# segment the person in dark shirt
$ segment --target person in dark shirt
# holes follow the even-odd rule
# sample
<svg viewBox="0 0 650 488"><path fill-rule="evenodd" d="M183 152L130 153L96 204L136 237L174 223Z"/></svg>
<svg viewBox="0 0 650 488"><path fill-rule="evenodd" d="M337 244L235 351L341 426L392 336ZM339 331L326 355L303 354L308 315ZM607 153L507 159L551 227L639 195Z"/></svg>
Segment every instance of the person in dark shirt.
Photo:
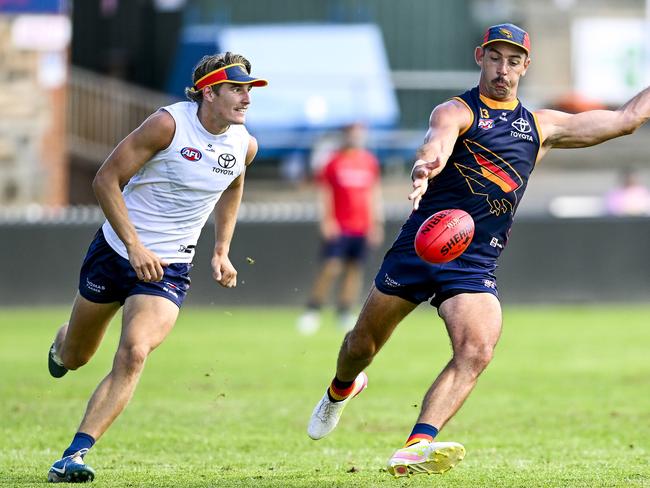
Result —
<svg viewBox="0 0 650 488"><path fill-rule="evenodd" d="M490 27L474 54L481 71L478 86L437 106L431 114L428 132L412 169L413 190L409 197L413 204L413 211L386 256L355 326L345 337L339 353L335 377L313 412L307 431L312 439L321 439L335 428L346 404L366 387L367 377L364 371L401 321L422 302L430 301L444 322L451 340L453 355L425 395L418 419L404 446L396 451L388 462L388 472L396 477L422 473L442 473L456 465L465 456L465 448L457 442L439 442L435 440L437 433L459 409L475 386L478 377L491 361L494 349L501 333L502 317L495 272L497 260L507 242L514 215L536 163L552 148L574 148L592 146L613 138L632 133L650 117L650 88L646 88L617 110L594 110L573 114L552 110L528 111L517 98L518 84L531 64L529 35L513 24L501 24ZM444 264L428 264L416 255L413 242L417 230L424 220L437 211L451 208L463 209L474 218L476 229L472 243L460 258Z"/></svg>

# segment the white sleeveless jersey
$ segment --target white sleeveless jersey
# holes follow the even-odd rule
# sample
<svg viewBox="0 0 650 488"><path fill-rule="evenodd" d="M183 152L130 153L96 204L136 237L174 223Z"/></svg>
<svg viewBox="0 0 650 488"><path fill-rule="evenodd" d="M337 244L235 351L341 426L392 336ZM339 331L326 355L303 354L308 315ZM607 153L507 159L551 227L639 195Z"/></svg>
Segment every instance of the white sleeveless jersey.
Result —
<svg viewBox="0 0 650 488"><path fill-rule="evenodd" d="M231 125L225 133L218 135L212 134L203 127L198 118L198 105L193 102L180 102L163 108L174 118L176 125L174 137L169 147L159 152L133 176L123 190L123 194L130 220L133 224L142 243L161 258L171 263L191 263L201 230L223 192L244 170L250 137L244 125ZM126 248L107 220L102 227L107 243L121 256L128 259Z"/></svg>

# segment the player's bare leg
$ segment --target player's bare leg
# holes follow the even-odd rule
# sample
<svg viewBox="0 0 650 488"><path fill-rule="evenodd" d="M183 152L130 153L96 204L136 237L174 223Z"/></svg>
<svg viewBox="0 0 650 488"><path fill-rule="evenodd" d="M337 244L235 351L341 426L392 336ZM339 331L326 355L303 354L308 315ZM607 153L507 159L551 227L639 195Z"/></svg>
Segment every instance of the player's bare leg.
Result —
<svg viewBox="0 0 650 488"><path fill-rule="evenodd" d="M355 324L355 318L352 311L353 306L357 302L362 283L363 269L362 263L358 261L349 260L344 263L342 280L338 300L338 315L339 327L346 330L350 330Z"/></svg>
<svg viewBox="0 0 650 488"><path fill-rule="evenodd" d="M162 297L146 295L135 295L127 299L123 309L122 333L112 370L96 389L89 402L82 422L70 446L64 453L62 458L54 462L48 473L48 480L52 482L85 482L94 480L94 470L85 464L84 457L95 442L106 430L125 407L134 392L148 354L160 344L172 329L178 314L179 309L174 303ZM98 308L105 312L104 321L98 321L86 335L81 329L84 321L88 320L94 307L82 299L76 302L72 318L65 337L63 352L65 360L72 367L77 367L85 363L95 352L113 314L109 314L111 307ZM88 340L88 348L83 347L83 339Z"/></svg>
<svg viewBox="0 0 650 488"><path fill-rule="evenodd" d="M438 313L444 320L452 343L453 357L440 374L425 395L418 423L427 423L441 429L458 410L475 386L479 376L491 361L494 349L501 334L502 318L500 303L494 295L487 293L478 293L474 294L460 294L443 302Z"/></svg>
<svg viewBox="0 0 650 488"><path fill-rule="evenodd" d="M339 353L336 376L332 383L312 413L308 427L308 435L313 439L319 439L329 434L337 425L343 410L347 403L367 386L367 378L363 371L372 361L374 357L386 342L400 321L417 306L413 303L395 296L387 295L379 291L373 286L353 330L346 335Z"/></svg>
<svg viewBox="0 0 650 488"><path fill-rule="evenodd" d="M338 355L336 377L343 381L351 381L371 363L373 359L389 338L398 324L411 312L415 309L417 305L400 297L384 294L373 286L358 318L355 326L345 337Z"/></svg>
<svg viewBox="0 0 650 488"><path fill-rule="evenodd" d="M328 258L323 263L318 273L311 291L307 309L299 318L297 324L298 331L303 334L307 335L315 333L318 329L320 325L320 308L325 302L334 282L340 275L343 265L341 259L337 258Z"/></svg>
<svg viewBox="0 0 650 488"><path fill-rule="evenodd" d="M74 301L69 321L60 327L56 335L48 356L50 373L56 377L61 377L70 369L74 370L87 363L94 354L99 346L107 328L111 320L120 307L118 302L104 304L92 302L77 294Z"/></svg>
<svg viewBox="0 0 650 488"><path fill-rule="evenodd" d="M341 258L328 258L323 263L320 271L314 283L309 301L321 304L325 302L334 282L340 275L343 268L343 264Z"/></svg>
<svg viewBox="0 0 650 488"><path fill-rule="evenodd" d="M453 355L451 360L436 379L424 397L422 408L415 427L404 448L397 450L388 463L388 471L395 476L408 476L421 473L442 473L450 469L463 459L465 452L464 446L454 442L437 442L433 440L437 433L458 410L475 386L479 376L492 359L493 351L500 336L502 320L500 304L496 297L487 293L461 294L444 301L439 309L439 314L444 320L452 343Z"/></svg>
<svg viewBox="0 0 650 488"><path fill-rule="evenodd" d="M122 333L111 371L101 382L91 397L85 414L78 431L87 433L97 439L105 432L114 420L123 410L132 396L141 375L147 357L167 336L174 326L179 310L174 303L162 297L147 295L136 295L128 298L124 306Z"/></svg>

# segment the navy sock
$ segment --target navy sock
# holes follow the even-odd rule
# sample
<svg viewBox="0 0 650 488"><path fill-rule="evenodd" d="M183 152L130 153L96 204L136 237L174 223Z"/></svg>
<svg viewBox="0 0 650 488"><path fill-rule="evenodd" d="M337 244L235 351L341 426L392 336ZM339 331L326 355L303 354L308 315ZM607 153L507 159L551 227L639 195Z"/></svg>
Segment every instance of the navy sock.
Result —
<svg viewBox="0 0 650 488"><path fill-rule="evenodd" d="M438 433L438 429L430 424L422 423L416 423L411 433L404 446L407 447L421 441L427 441L431 442L435 438Z"/></svg>
<svg viewBox="0 0 650 488"><path fill-rule="evenodd" d="M81 432L77 432L74 437L69 447L64 451L63 456L64 457L68 456L77 452L83 449L90 449L95 443L95 439L88 434Z"/></svg>

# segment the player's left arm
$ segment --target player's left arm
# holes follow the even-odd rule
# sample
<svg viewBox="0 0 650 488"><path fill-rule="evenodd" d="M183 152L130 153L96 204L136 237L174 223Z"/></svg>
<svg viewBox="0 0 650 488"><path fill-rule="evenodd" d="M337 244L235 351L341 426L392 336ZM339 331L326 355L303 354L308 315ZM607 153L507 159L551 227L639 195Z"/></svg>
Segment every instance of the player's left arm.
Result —
<svg viewBox="0 0 650 488"><path fill-rule="evenodd" d="M650 118L650 87L642 91L617 110L594 110L573 114L552 110L540 110L535 113L539 123L543 139L542 145L545 150L552 148L578 148L596 145L611 139L632 133Z"/></svg>
<svg viewBox="0 0 650 488"><path fill-rule="evenodd" d="M229 258L230 246L234 232L238 212L243 194L244 182L246 169L253 161L257 153L258 147L256 139L250 135L244 170L230 185L222 194L214 209L215 227L215 246L211 262L214 279L223 286L229 288L235 287L237 283L237 272Z"/></svg>

